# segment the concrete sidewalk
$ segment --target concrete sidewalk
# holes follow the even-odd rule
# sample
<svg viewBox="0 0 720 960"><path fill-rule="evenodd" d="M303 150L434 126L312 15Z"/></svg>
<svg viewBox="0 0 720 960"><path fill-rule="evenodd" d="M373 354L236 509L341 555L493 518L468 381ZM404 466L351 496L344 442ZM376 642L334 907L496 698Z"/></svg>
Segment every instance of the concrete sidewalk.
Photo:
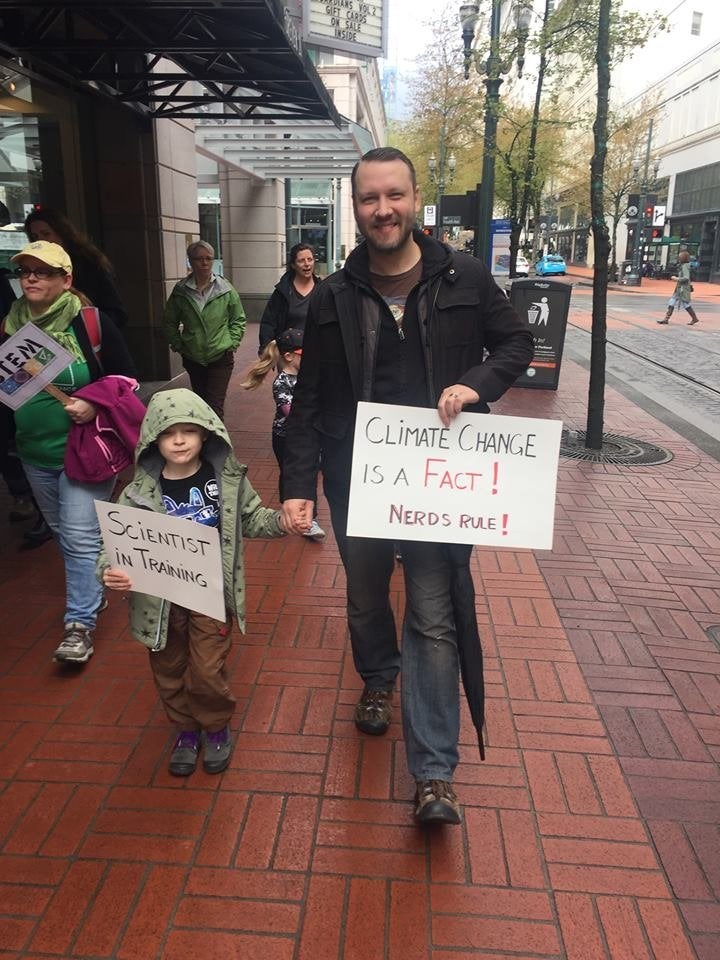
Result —
<svg viewBox="0 0 720 960"><path fill-rule="evenodd" d="M186 960L541 960L716 960L720 955L720 650L707 631L720 622L720 466L696 447L608 388L605 430L652 441L672 450L674 460L658 467L625 467L561 460L554 551L476 550L472 564L488 670L488 760L481 764L466 713L457 788L464 807L463 827L426 833L414 827L399 721L383 739L362 737L351 722L359 685L349 654L344 617L343 573L331 534L322 546L296 538L247 544L249 633L236 636L230 664L237 702L237 750L225 775L177 781L165 773L170 734L157 703L144 652L128 636L124 600L114 594L97 630L95 657L81 673L64 672L51 662L63 609L62 572L52 543L30 553L17 553L22 531L6 523L7 497L1 505L0 591L4 624L0 711L0 960L39 960L44 957ZM265 500L275 501L276 471L270 445L271 385L254 396L239 390L239 373L231 388L229 426L236 449ZM558 418L577 429L585 424L587 373L565 361L558 392L514 390L494 407L497 413ZM256 356L253 327L240 351L240 369ZM396 569L394 603L400 616L402 569Z"/></svg>

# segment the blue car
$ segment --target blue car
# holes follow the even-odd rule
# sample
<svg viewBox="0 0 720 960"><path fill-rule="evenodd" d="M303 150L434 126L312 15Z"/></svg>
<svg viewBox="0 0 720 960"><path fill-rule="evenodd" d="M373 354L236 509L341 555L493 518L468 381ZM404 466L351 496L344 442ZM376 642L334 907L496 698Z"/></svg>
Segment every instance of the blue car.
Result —
<svg viewBox="0 0 720 960"><path fill-rule="evenodd" d="M566 271L566 264L563 257L557 254L546 254L539 259L535 265L535 271L538 276L553 275L565 275Z"/></svg>

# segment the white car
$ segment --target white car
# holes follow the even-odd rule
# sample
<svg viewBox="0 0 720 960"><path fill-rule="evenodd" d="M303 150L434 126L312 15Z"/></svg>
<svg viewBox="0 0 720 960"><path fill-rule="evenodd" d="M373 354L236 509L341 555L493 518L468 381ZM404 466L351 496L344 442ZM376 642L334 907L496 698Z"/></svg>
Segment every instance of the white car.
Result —
<svg viewBox="0 0 720 960"><path fill-rule="evenodd" d="M526 257L518 253L516 259L516 275L528 277L530 265Z"/></svg>

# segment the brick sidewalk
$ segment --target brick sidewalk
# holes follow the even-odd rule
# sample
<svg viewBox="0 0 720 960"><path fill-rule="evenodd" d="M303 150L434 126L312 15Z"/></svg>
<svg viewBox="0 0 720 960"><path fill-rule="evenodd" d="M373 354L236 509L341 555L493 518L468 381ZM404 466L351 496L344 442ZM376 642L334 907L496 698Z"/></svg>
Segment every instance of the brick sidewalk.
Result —
<svg viewBox="0 0 720 960"><path fill-rule="evenodd" d="M609 283L609 289L632 293L654 294L669 298L673 293L676 285L674 280L642 278L641 286L628 286L616 283ZM692 297L693 301L713 300L720 297L720 284L712 283L692 279L693 292ZM593 284L594 268L577 264L568 264L567 275L571 280Z"/></svg>
<svg viewBox="0 0 720 960"><path fill-rule="evenodd" d="M473 561L488 675L488 760L480 764L467 714L457 781L465 815L463 827L426 833L414 828L399 722L385 739L364 738L353 729L352 708L360 687L346 645L342 569L331 537L322 545L294 539L247 544L249 634L237 637L230 664L239 705L235 725L239 739L230 770L218 779L199 773L180 783L166 773L169 730L158 706L143 651L128 636L124 601L115 594L97 632L96 655L82 674L65 673L50 662L62 611L62 577L52 544L19 554L20 531L2 522L0 596L5 624L0 703L0 960L56 957L185 960L571 960L716 960L720 954L720 652L704 631L720 620L720 466L682 438L608 388L605 429L654 441L672 449L676 459L660 467L629 468L561 460L555 545L553 552L476 550ZM230 429L240 457L251 465L251 480L269 502L275 497L276 472L268 435L272 408L269 385L256 397L238 389L232 388ZM562 418L571 426L584 427L588 374L566 361L559 392L513 390L495 412ZM254 328L240 350L244 363L255 356ZM402 572L394 580L398 614Z"/></svg>

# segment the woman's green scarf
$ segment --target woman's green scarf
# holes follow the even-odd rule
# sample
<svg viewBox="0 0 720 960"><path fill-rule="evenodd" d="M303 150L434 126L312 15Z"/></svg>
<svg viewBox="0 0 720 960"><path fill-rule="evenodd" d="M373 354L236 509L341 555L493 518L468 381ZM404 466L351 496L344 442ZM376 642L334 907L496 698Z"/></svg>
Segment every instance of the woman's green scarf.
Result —
<svg viewBox="0 0 720 960"><path fill-rule="evenodd" d="M54 335L66 331L80 310L82 305L80 299L69 290L65 290L45 313L40 316L33 316L30 311L28 301L23 297L13 302L5 322L5 330L10 336L27 323L31 322L50 335Z"/></svg>

